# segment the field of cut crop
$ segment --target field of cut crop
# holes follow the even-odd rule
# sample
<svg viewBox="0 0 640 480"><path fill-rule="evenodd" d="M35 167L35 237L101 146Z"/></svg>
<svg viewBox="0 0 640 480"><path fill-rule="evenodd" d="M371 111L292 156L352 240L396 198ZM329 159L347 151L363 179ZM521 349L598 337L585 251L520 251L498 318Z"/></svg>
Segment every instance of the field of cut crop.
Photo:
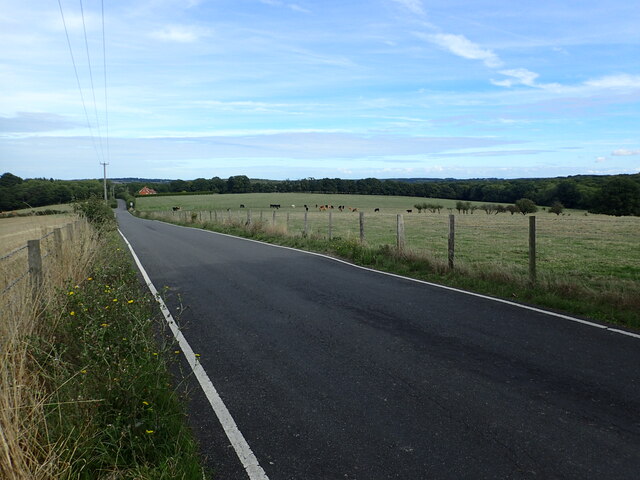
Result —
<svg viewBox="0 0 640 480"><path fill-rule="evenodd" d="M26 244L28 240L37 239L41 238L54 229L65 226L74 220L75 216L69 212L69 214L61 214L51 215L18 217L0 218L0 253L6 253Z"/></svg>
<svg viewBox="0 0 640 480"><path fill-rule="evenodd" d="M505 213L488 215L479 209L473 214L460 214L454 209L456 201L405 197L346 195L292 194L245 194L138 198L137 209L144 212L169 212L173 206L180 206L182 211L169 213L174 219L181 215L187 219L187 212L195 211L201 221L246 221L250 210L253 221L274 222L285 227L289 234L302 235L304 228L305 203L309 208L307 215L308 235L329 237L329 211L319 211L316 205L331 205L332 237L360 239L359 213L364 212L365 241L371 245L396 245L397 214L403 214L407 248L445 261L447 257L447 241L449 229L449 214L455 214L455 258L458 265L476 269L502 270L510 275L527 276L528 270L529 218L522 215ZM551 278L558 282L576 284L592 289L622 291L632 295L640 295L640 218L593 215L578 211L569 211L559 216L541 210L536 214L537 270L540 278ZM438 213L418 213L413 204L426 202L442 204L445 208ZM268 208L274 202L283 207L276 210ZM336 208L342 205L348 208L341 212ZM349 207L357 208L358 212L349 211Z"/></svg>

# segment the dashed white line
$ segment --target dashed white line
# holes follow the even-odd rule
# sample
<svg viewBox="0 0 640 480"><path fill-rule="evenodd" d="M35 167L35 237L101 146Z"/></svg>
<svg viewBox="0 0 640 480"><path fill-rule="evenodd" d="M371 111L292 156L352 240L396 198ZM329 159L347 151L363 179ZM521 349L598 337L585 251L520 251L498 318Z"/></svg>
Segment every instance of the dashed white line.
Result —
<svg viewBox="0 0 640 480"><path fill-rule="evenodd" d="M250 480L268 480L267 475L260 465L250 447L204 369L201 365L191 347L183 335L165 303L161 298L131 245L122 232L118 230L129 249L148 287L158 302L165 319L175 338L217 417L243 466Z"/></svg>

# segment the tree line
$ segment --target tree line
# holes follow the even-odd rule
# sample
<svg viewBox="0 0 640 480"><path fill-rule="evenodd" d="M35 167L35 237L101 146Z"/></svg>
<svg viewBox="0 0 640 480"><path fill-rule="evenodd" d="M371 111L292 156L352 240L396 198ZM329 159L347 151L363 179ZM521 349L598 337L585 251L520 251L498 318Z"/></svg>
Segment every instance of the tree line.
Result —
<svg viewBox="0 0 640 480"><path fill-rule="evenodd" d="M126 185L132 195L146 185L161 193L199 192L226 193L252 193L297 192L340 194L387 195L450 199L465 201L514 204L525 197L538 205L561 205L566 208L584 209L596 213L616 215L640 215L640 174L633 175L589 176L507 180L499 179L476 179L466 180L444 179L406 179L384 180L369 178L358 180L348 180L337 178L286 180L281 181L250 179L246 176L232 176L225 180L218 177L209 179L181 180L153 184L133 183Z"/></svg>
<svg viewBox="0 0 640 480"><path fill-rule="evenodd" d="M68 203L80 200L84 200L94 196L103 197L103 183L98 180L75 180L71 181L48 179L31 179L25 180L10 173L4 173L0 178L0 210L5 211L44 206Z"/></svg>
<svg viewBox="0 0 640 480"><path fill-rule="evenodd" d="M299 192L337 194L389 195L449 199L474 202L513 204L524 197L539 205L550 206L556 204L566 207L613 215L640 215L640 174L607 176L582 176L529 179L474 179L466 180L444 179L397 179L383 180L372 178L353 180L334 178L287 180L278 181L274 180L251 179L244 175L232 176L227 179L216 177L210 179L178 180L160 182L138 181L112 184L116 193L134 195L145 185L162 194L191 193L254 193ZM0 208L4 210L40 206L87 198L93 195L102 195L102 184L99 180L65 181L38 179L23 180L9 173L0 176Z"/></svg>

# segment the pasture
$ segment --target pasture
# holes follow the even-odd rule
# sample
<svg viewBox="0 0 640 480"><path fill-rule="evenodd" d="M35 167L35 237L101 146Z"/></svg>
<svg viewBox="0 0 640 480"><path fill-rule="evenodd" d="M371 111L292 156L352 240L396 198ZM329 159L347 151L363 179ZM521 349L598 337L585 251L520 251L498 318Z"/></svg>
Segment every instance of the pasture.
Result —
<svg viewBox="0 0 640 480"><path fill-rule="evenodd" d="M165 215L168 220L191 220L191 212L196 212L199 222L245 223L250 210L253 223L273 224L275 211L275 226L291 235L302 235L304 230L305 203L309 208L307 215L307 231L309 236L327 239L329 235L329 212L319 210L315 205L341 205L358 208L358 212L331 210L332 238L360 240L359 213L364 212L365 243L372 247L384 245L395 247L397 215L403 214L407 250L446 264L448 251L449 214L455 214L455 268L488 273L525 284L528 273L529 218L520 214L487 214L479 209L472 214L459 214L455 208L455 201L406 197L308 194L277 194L239 194L137 198L138 211ZM559 290L568 286L591 292L606 298L623 298L632 302L640 296L640 218L594 215L581 211L567 211L560 216L541 210L536 213L536 253L538 280ZM438 213L417 213L414 203L441 203L445 208ZM269 204L279 204L283 207L277 210L269 208ZM181 206L181 212L171 212L171 206Z"/></svg>

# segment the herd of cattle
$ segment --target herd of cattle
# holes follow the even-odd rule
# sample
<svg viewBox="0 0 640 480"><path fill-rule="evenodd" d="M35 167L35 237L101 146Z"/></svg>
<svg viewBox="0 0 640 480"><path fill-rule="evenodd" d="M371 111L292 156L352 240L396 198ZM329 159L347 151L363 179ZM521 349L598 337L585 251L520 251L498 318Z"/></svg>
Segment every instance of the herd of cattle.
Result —
<svg viewBox="0 0 640 480"><path fill-rule="evenodd" d="M341 212L347 209L352 212L357 212L360 210L356 207L347 207L343 205L335 207L332 205L324 204L326 205L320 205L316 204L315 208L320 211L324 211L331 210L335 208ZM282 204L270 204L270 208L275 209L280 209ZM173 206L172 208L173 212L181 210L181 206ZM309 211L309 206L305 204L303 207L307 211ZM380 212L380 208L374 208L374 212ZM408 213L412 213L413 209L407 209L406 212ZM241 209L245 208L245 204L240 204ZM291 205L291 208L296 208L296 205Z"/></svg>

